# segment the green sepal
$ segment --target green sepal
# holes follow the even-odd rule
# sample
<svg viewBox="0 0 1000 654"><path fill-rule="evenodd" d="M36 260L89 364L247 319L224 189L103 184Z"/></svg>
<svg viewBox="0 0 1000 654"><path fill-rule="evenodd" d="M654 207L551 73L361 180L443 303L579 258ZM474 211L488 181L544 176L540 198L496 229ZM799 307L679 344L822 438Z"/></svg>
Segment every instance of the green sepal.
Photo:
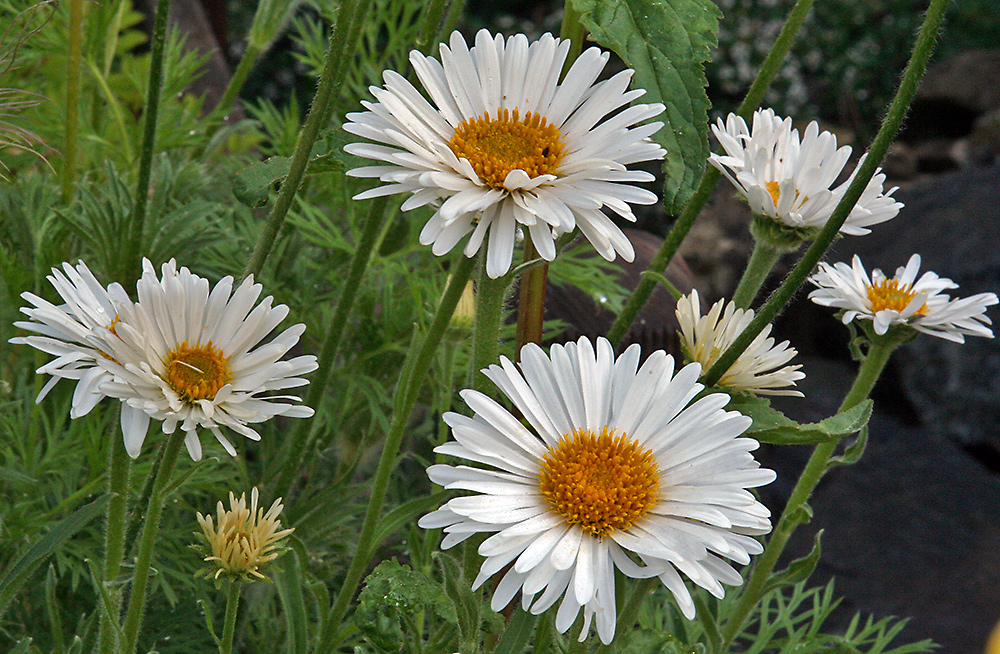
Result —
<svg viewBox="0 0 1000 654"><path fill-rule="evenodd" d="M751 224L751 232L756 240L765 242L781 252L792 252L798 249L803 242L814 240L820 229L813 227L792 227L778 220L765 215L754 214Z"/></svg>

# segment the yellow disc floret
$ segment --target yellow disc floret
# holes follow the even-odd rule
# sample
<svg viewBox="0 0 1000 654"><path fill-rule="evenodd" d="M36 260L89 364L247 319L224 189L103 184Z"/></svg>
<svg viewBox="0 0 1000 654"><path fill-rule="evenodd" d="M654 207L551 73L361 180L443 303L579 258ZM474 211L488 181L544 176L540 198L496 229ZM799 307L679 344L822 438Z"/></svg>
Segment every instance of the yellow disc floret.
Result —
<svg viewBox="0 0 1000 654"><path fill-rule="evenodd" d="M659 499L660 481L658 466L652 452L624 434L616 436L604 426L599 436L590 430L576 430L570 435L564 436L559 443L545 454L539 476L539 488L553 509L565 518L569 524L579 524L586 532L599 537L614 531L627 529L655 506Z"/></svg>
<svg viewBox="0 0 1000 654"><path fill-rule="evenodd" d="M867 296L872 305L871 309L873 313L888 309L902 312L918 294L907 284L901 284L895 279L884 279L867 288ZM916 311L914 315L926 315L927 308L925 304Z"/></svg>
<svg viewBox="0 0 1000 654"><path fill-rule="evenodd" d="M227 357L209 341L206 345L198 345L191 347L186 341L169 352L164 361L165 371L165 380L170 386L184 401L189 402L214 398L220 388L230 381L230 372Z"/></svg>
<svg viewBox="0 0 1000 654"><path fill-rule="evenodd" d="M509 173L514 170L521 169L531 178L546 174L553 174L560 163L564 149L559 129L538 114L529 111L522 120L516 107L512 113L505 109L497 112L497 118L491 119L488 110L483 116L465 120L457 128L448 145L457 157L467 159L483 183L493 188L500 189Z"/></svg>

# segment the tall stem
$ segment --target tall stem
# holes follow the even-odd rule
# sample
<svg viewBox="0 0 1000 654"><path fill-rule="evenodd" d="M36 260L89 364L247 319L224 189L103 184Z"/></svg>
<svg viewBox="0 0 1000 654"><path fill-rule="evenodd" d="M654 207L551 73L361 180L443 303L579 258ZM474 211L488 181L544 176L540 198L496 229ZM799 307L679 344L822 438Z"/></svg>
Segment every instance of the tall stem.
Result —
<svg viewBox="0 0 1000 654"><path fill-rule="evenodd" d="M726 372L752 341L790 300L828 249L871 179L897 133L917 90L950 0L932 0L929 7L895 97L862 165L858 167L855 177L829 219L793 270L760 310L748 326L705 375L705 383L712 386Z"/></svg>
<svg viewBox="0 0 1000 654"><path fill-rule="evenodd" d="M69 31L69 45L66 77L66 99L64 161L64 166L61 179L62 203L67 204L72 200L76 173L77 146L79 129L79 110L81 86L81 67L82 57L84 0L70 0L69 5L70 16Z"/></svg>
<svg viewBox="0 0 1000 654"><path fill-rule="evenodd" d="M380 197L371 202L363 226L361 236L356 246L348 272L339 296L334 314L323 342L318 361L318 367L312 378L304 405L315 408L319 406L340 348L348 320L365 273L370 263L381 228L388 198ZM312 452L318 433L318 421L297 421L289 438L290 444L287 450L293 458L282 465L274 497L288 497L291 487L303 461ZM304 431L309 428L304 444L298 445Z"/></svg>
<svg viewBox="0 0 1000 654"><path fill-rule="evenodd" d="M462 257L455 266L449 283L441 299L433 320L418 350L411 349L403 366L406 373L397 386L395 408L372 487L371 494L355 553L339 592L325 619L316 652L332 652L336 646L336 637L355 591L375 546L374 537L391 475L406 426L420 389L426 377L436 348L447 328L452 315L476 264L476 260Z"/></svg>
<svg viewBox="0 0 1000 654"><path fill-rule="evenodd" d="M119 652L123 654L131 654L135 651L145 605L147 585L163 506L165 499L164 492L169 482L185 437L184 430L179 430L169 436L160 468L156 478L148 507L144 513L146 517L140 541L139 551L136 559L130 599L123 630L123 640Z"/></svg>
<svg viewBox="0 0 1000 654"><path fill-rule="evenodd" d="M220 119L228 113L239 94L251 69L262 53L263 48L251 41L244 52L217 105L213 111L213 118Z"/></svg>
<svg viewBox="0 0 1000 654"><path fill-rule="evenodd" d="M781 256L782 252L762 239L757 239L749 261L732 299L733 303L737 308L746 309L750 307L759 290Z"/></svg>
<svg viewBox="0 0 1000 654"><path fill-rule="evenodd" d="M236 621L243 582L238 579L231 579L227 594L227 598L225 618L222 638L219 644L219 650L220 654L231 654L233 648L233 644Z"/></svg>
<svg viewBox="0 0 1000 654"><path fill-rule="evenodd" d="M321 129L328 120L329 108L345 77L348 66L343 64L353 51L358 31L356 27L363 19L371 3L366 0L343 0L338 8L337 21L329 42L317 90L304 125L298 136L289 171L242 275L258 274L271 250L280 228L300 186L309 160L312 148Z"/></svg>
<svg viewBox="0 0 1000 654"><path fill-rule="evenodd" d="M112 431L109 455L109 493L111 497L107 510L107 520L105 538L105 556L102 582L106 587L112 600L112 607L116 612L113 616L106 611L102 611L100 620L98 644L98 653L109 654L114 650L115 631L112 622L119 620L120 600L120 587L116 584L110 585L119 575L124 554L126 518L131 462L124 445L124 440L119 430L115 427Z"/></svg>
<svg viewBox="0 0 1000 654"><path fill-rule="evenodd" d="M736 114L747 120L759 105L792 44L812 5L815 0L797 0L756 77ZM646 270L660 274L664 272L699 214L711 195L721 175L719 169L709 166L704 174L693 196L689 199L672 227L659 251L651 261ZM644 276L616 320L608 334L608 339L616 345L625 334L650 296L656 285L655 276Z"/></svg>
<svg viewBox="0 0 1000 654"><path fill-rule="evenodd" d="M521 275L517 321L515 352L519 360L521 348L527 343L541 343L544 323L544 305L547 280L548 264L544 263L528 270ZM538 255L530 236L526 236L524 243L524 262L536 259Z"/></svg>
<svg viewBox="0 0 1000 654"><path fill-rule="evenodd" d="M123 263L125 269L122 276L123 280L133 280L139 278L141 269L142 242L146 217L152 164L163 74L163 60L169 0L158 0L155 12L152 37L149 74L143 121L143 133L133 210L129 226L127 256Z"/></svg>
<svg viewBox="0 0 1000 654"><path fill-rule="evenodd" d="M480 371L498 362L499 334L504 295L508 285L509 278L505 275L496 279L491 279L486 272L486 256L481 256L480 274L477 287L473 342L472 369L472 388L489 395L490 382Z"/></svg>
<svg viewBox="0 0 1000 654"><path fill-rule="evenodd" d="M729 646L742 628L747 617L763 595L764 589L789 538L799 523L799 513L808 500L816 486L828 468L830 460L837 446L837 441L817 445L798 481L763 553L756 559L752 572L737 606L722 631L723 639L722 652L728 651ZM839 411L850 409L866 399L877 381L898 341L889 338L874 341L859 369L853 385L843 401Z"/></svg>

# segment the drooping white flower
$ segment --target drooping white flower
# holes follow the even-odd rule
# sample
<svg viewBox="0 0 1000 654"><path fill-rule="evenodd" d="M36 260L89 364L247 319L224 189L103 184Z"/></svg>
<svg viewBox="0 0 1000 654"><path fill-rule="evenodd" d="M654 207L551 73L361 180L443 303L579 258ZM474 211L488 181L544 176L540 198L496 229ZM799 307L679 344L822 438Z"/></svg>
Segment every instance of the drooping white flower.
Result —
<svg viewBox="0 0 1000 654"><path fill-rule="evenodd" d="M102 383L110 380L110 374L97 364L99 360L107 357L109 346L101 344L109 338L116 339L116 326L119 319L117 307L131 305L130 300L122 287L116 283L104 288L82 260L75 267L68 263L62 264L62 270L55 267L47 278L65 303L57 306L29 292L23 293L21 297L35 306L20 308L32 320L15 322L14 326L31 332L37 335L11 338L11 343L28 345L57 357L36 370L37 373L51 375L35 401L40 403L60 379L77 380L70 411L71 419L88 414L105 395L100 389Z"/></svg>
<svg viewBox="0 0 1000 654"><path fill-rule="evenodd" d="M954 282L929 271L917 278L921 260L920 255L914 254L904 267L899 267L893 278L887 278L881 270L875 268L869 278L859 257L855 255L850 266L843 262L830 265L821 261L818 271L809 280L818 287L808 295L817 304L844 310L842 321L847 324L854 320L872 320L875 333L883 336L892 325L904 325L921 332L956 342L963 343L965 335L993 337L990 320L986 315L986 308L999 302L995 293L982 293L966 298L952 299L942 291L959 288Z"/></svg>
<svg viewBox="0 0 1000 654"><path fill-rule="evenodd" d="M651 354L640 368L639 345L632 345L616 360L609 341L581 339L576 343L552 346L549 357L536 344L523 347L520 370L506 358L484 372L510 400L530 427L485 395L470 389L460 393L475 415L445 414L454 438L434 451L464 459L485 467L434 465L427 471L432 481L449 489L476 493L453 499L419 520L420 527L444 529L443 548L449 548L478 532L494 532L477 550L486 558L473 587L508 567L492 597L493 610L501 610L520 590L523 608L537 614L561 601L554 621L559 632L566 632L583 608L583 641L594 619L602 643L612 641L616 620L614 569L634 578L658 577L673 594L683 614L692 618L696 608L681 574L719 598L725 593L721 584L739 585L743 578L725 559L744 565L763 548L752 536L770 532L769 511L746 489L771 483L775 472L760 468L750 453L759 443L740 436L752 421L739 413L723 411L730 396L716 393L691 402L703 388L697 381L702 368L695 362L674 373L674 359L660 350Z"/></svg>
<svg viewBox="0 0 1000 654"><path fill-rule="evenodd" d="M378 143L354 143L344 149L352 154L385 163L349 170L351 176L378 178L384 185L357 195L356 200L397 193L412 194L402 205L403 211L434 203L437 210L421 231L419 240L441 256L468 235L463 251L469 258L478 252L488 233L487 272L494 279L509 271L518 226L526 227L539 254L548 261L556 257L555 239L577 227L603 257L613 261L616 253L631 262L635 251L621 230L602 212L605 207L627 220L635 221L630 204L653 204L657 199L654 193L631 184L654 180L648 172L626 170L629 164L663 158L664 150L648 139L663 123L636 124L662 113L662 104L637 105L617 111L645 93L641 90L628 91L631 69L594 84L610 55L591 47L576 60L560 84L559 78L571 44L547 34L531 44L523 34L504 39L481 29L471 50L457 31L440 50L440 61L412 51L410 61L429 98L429 102L400 73L385 71L385 88L370 87L376 101L362 103L369 111L347 114L346 131Z"/></svg>
<svg viewBox="0 0 1000 654"><path fill-rule="evenodd" d="M837 147L836 135L821 130L815 121L809 123L801 139L790 118L781 118L768 108L755 111L750 129L741 117L731 113L724 123L721 118L712 128L726 154L710 154L709 162L723 173L747 200L753 213L758 216L767 216L789 227L817 230L825 225L858 170L853 172L848 180L839 186L831 188L841 173L852 151L850 146ZM903 205L890 197L896 188L883 192L885 175L877 170L839 231L844 234L861 235L869 233L869 226L886 221L895 216Z"/></svg>
<svg viewBox="0 0 1000 654"><path fill-rule="evenodd" d="M690 294L677 300L676 316L680 327L681 345L690 360L700 363L704 370L708 370L748 326L754 317L754 310L737 309L733 303L720 300L714 304L706 315L701 315L700 297L695 289ZM771 324L764 328L720 379L718 385L758 394L803 396L800 392L786 388L805 376L799 369L801 365L786 365L798 352L785 341L776 345L774 338L770 337Z"/></svg>
<svg viewBox="0 0 1000 654"><path fill-rule="evenodd" d="M179 427L186 432L185 444L192 458L199 461L203 450L196 430L207 427L232 456L237 453L220 428L226 427L255 441L261 436L248 425L262 422L278 415L301 418L313 416L312 408L295 404L300 398L269 393L309 383L298 376L316 369L316 357L309 355L280 360L298 341L305 328L302 324L294 325L262 344L289 312L285 305L272 306L271 296L256 304L263 288L249 277L234 290L232 277L224 277L210 292L209 281L177 266L173 260L163 265L160 279L151 263L144 259L142 276L137 285L138 303L120 309L117 339L109 340L111 357L98 363L115 378L100 385L103 392L124 402L121 421L127 451L133 457L138 456L151 418L162 421L162 432L169 434Z"/></svg>

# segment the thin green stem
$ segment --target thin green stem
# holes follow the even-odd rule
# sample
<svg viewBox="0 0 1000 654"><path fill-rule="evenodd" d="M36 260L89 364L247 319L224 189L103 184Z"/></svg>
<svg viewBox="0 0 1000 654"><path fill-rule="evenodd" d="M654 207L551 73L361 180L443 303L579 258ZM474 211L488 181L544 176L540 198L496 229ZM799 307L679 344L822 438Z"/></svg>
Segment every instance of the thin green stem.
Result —
<svg viewBox="0 0 1000 654"><path fill-rule="evenodd" d="M745 309L750 307L759 290L781 256L782 252L765 241L758 238L755 242L750 259L734 294L732 300L736 308Z"/></svg>
<svg viewBox="0 0 1000 654"><path fill-rule="evenodd" d="M792 44L812 5L815 0L798 0L790 12L770 51L736 114L747 120L759 105ZM659 251L651 261L647 270L661 274L665 271L714 189L721 175L719 170L711 166L706 170L695 192L686 204L672 227ZM614 345L620 341L636 318L656 286L656 281L647 275L639 283L608 333L608 338Z"/></svg>
<svg viewBox="0 0 1000 654"><path fill-rule="evenodd" d="M388 486L405 429L420 389L426 378L437 346L448 327L452 315L476 264L477 260L461 257L454 267L450 280L431 323L418 350L411 349L403 366L406 375L400 379L396 392L395 408L374 480L356 551L341 587L326 617L316 650L320 653L331 652L337 647L336 639L351 600L375 546L374 538Z"/></svg>
<svg viewBox="0 0 1000 654"><path fill-rule="evenodd" d="M571 41L571 46L563 67L562 73L564 76L582 51L582 47L584 27L581 21L581 12L577 11L573 8L572 3L567 0L564 4L563 16L561 25L560 38Z"/></svg>
<svg viewBox="0 0 1000 654"><path fill-rule="evenodd" d="M421 30L418 36L417 46L423 55L427 56L431 56L434 48L438 42L439 29L442 23L442 18L449 0L431 0L423 11Z"/></svg>
<svg viewBox="0 0 1000 654"><path fill-rule="evenodd" d="M81 73L84 13L84 0L70 0L69 5L70 18L69 29L69 46L67 63L64 162L61 179L62 203L67 205L72 200L75 182L78 137L79 131L79 110L81 87Z"/></svg>
<svg viewBox="0 0 1000 654"><path fill-rule="evenodd" d="M835 441L817 445L800 477L772 534L764 551L755 561L752 572L737 605L722 631L723 641L721 652L727 651L733 640L741 630L746 619L761 597L777 562L788 540L800 522L801 511L829 466L830 459L839 443ZM859 369L853 385L843 401L839 411L850 409L867 398L899 341L884 338L873 343Z"/></svg>
<svg viewBox="0 0 1000 654"><path fill-rule="evenodd" d="M139 161L138 176L133 209L128 231L128 245L123 263L125 269L121 277L123 281L138 279L141 270L142 242L144 234L157 123L163 75L163 63L169 0L158 0L155 11L151 45L150 64L144 115L143 120L143 135Z"/></svg>
<svg viewBox="0 0 1000 654"><path fill-rule="evenodd" d="M497 364L499 359L499 333L504 297L508 284L508 279L506 275L496 279L491 279L486 272L486 259L484 255L481 259L480 271L475 298L476 305L473 337L472 372L472 388L489 395L492 385L481 371L491 365Z"/></svg>
<svg viewBox="0 0 1000 654"><path fill-rule="evenodd" d="M231 579L227 595L225 618L222 638L219 643L219 650L220 654L232 654L234 636L240 598L243 586L243 582L238 579Z"/></svg>
<svg viewBox="0 0 1000 654"><path fill-rule="evenodd" d="M111 435L111 444L109 454L109 493L111 497L107 509L107 519L105 537L105 556L102 583L105 584L116 610L120 609L120 587L116 584L111 585L119 575L124 554L126 519L131 462L124 445L124 440L119 430L114 428ZM114 650L115 632L112 622L120 619L118 614L111 615L106 611L101 612L98 641L98 653L109 654Z"/></svg>
<svg viewBox="0 0 1000 654"><path fill-rule="evenodd" d="M911 56L896 94L864 161L858 168L853 180L827 222L788 276L760 310L748 326L705 375L705 383L711 387L726 372L752 341L789 301L806 279L832 243L884 157L889 146L894 139L915 95L929 58L950 0L932 0L919 33Z"/></svg>
<svg viewBox="0 0 1000 654"><path fill-rule="evenodd" d="M318 367L312 378L304 405L315 408L320 404L341 345L351 311L355 302L359 288L372 258L384 218L388 199L382 196L370 203L362 228L362 232L353 254L346 278L340 292L335 310L322 345L318 360ZM293 458L283 462L273 497L289 497L289 493L302 463L312 452L318 433L317 420L297 422L288 440L290 444L286 449ZM298 445L306 428L309 428L302 446Z"/></svg>
<svg viewBox="0 0 1000 654"><path fill-rule="evenodd" d="M220 119L231 110L233 104L236 100L245 82L246 78L263 51L262 47L250 42L242 56L219 102L213 111L214 119Z"/></svg>
<svg viewBox="0 0 1000 654"><path fill-rule="evenodd" d="M165 499L164 492L169 482L185 437L184 430L177 430L174 434L170 435L166 444L160 468L156 478L148 506L143 513L146 517L141 536L139 550L135 564L131 593L123 629L123 640L119 652L123 654L131 654L135 651L145 605L147 587L160 520Z"/></svg>
<svg viewBox="0 0 1000 654"><path fill-rule="evenodd" d="M329 42L317 90L304 125L298 136L295 150L291 159L289 171L245 268L243 277L260 272L300 186L306 170L313 146L321 129L328 121L329 109L344 80L348 67L343 63L353 52L358 31L357 27L363 19L371 2L364 0L343 0L338 8L337 21Z"/></svg>

